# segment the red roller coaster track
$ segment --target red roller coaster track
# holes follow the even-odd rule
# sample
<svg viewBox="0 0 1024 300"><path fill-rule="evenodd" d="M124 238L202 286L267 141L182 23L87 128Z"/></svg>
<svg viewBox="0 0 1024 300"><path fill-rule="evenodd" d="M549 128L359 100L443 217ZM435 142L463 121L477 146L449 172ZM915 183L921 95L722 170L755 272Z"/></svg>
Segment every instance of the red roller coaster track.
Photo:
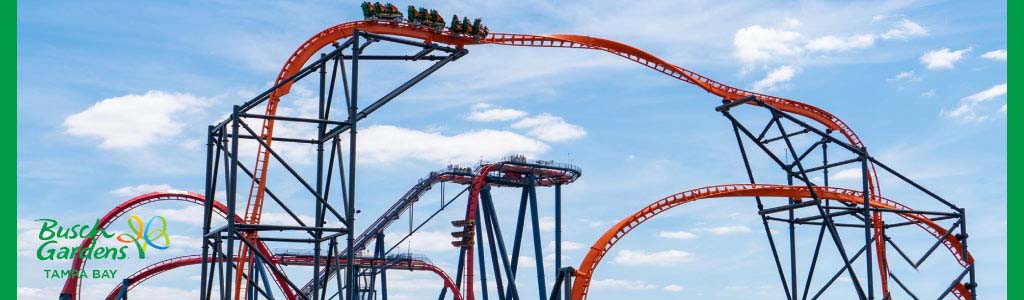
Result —
<svg viewBox="0 0 1024 300"><path fill-rule="evenodd" d="M196 193L180 191L165 191L163 192L152 192L134 197L113 208L99 220L98 227L104 229L125 214L141 206L153 203L167 201L180 201L191 204L204 205L204 196ZM199 255L184 256L172 258L155 263L140 270L128 277L131 283L130 289L152 277L164 272L180 267L201 263L203 258ZM451 290L456 300L462 299L454 282L443 270L427 262L418 261L404 266L414 270L435 272L444 282L445 286ZM71 299L78 299L81 286L81 278L68 277L62 290L62 295L70 295ZM278 275L273 274L275 281L288 300L296 297L289 286L282 284L282 280ZM274 257L276 261L271 261L271 265L275 267L282 264L281 258L277 260L262 241L257 241L258 251L270 257ZM226 216L227 208L224 204L217 201L212 201L214 212L222 216ZM77 270L83 268L87 260L77 256L72 260L72 269ZM362 259L355 262L368 266L382 263L370 260ZM84 249L93 243L94 239L84 239L79 249ZM105 299L114 299L120 287L116 287ZM290 262L295 263L302 259L293 258ZM236 221L241 221L238 216Z"/></svg>
<svg viewBox="0 0 1024 300"><path fill-rule="evenodd" d="M696 86L727 101L734 101L753 96L776 109L811 119L832 130L837 131L854 147L864 148L863 142L847 124L829 112L802 102L743 90L719 82L668 62L643 50L615 41L594 37L565 34L540 35L493 33L480 40L399 22L381 21L352 21L331 27L313 36L299 47L286 62L274 83L279 86L270 96L266 109L266 116L275 116L281 98L289 93L292 83L289 79L301 69L317 51L351 35L357 30L379 34L400 36L453 45L460 48L477 44L488 44L514 46L590 49L608 52L640 64L676 79ZM617 224L598 240L581 265L573 292L573 299L580 300L585 299L590 279L599 261L615 243L636 226L663 211L681 204L708 198L751 196L804 198L812 196L806 187L770 185L740 184L703 188L680 193L658 201ZM260 224L270 152L260 144L245 213L238 222ZM142 204L165 200L182 200L202 205L202 196L191 193L151 193L134 198L117 207L102 218L100 223L104 227L128 211ZM945 234L945 229L923 215L900 213L901 217L906 218L940 239L962 265L970 264L973 260L969 253L961 253L960 241ZM885 248L881 233L883 224L880 211L872 214L876 238L874 242L878 258L879 277L883 295L888 295ZM886 208L903 209L907 206L881 197L874 165L870 163L867 191L871 199L871 205ZM823 187L815 190L819 197L855 204L862 202L863 196L860 192L835 188ZM470 200L467 204L466 219L474 220L480 189L486 184L486 174L493 169L493 165L481 169L481 176L475 178L470 191ZM247 273L252 254L248 248L242 246L238 256L240 264L235 277L236 299L242 296L247 289L242 283L243 274ZM473 259L471 249L467 254L466 299L473 300ZM265 118L260 136L269 148L273 140L275 118ZM65 284L63 291L76 296L80 282L69 279ZM963 284L957 284L952 291L960 299L971 299ZM253 235L245 237L258 244L258 252L270 253ZM295 294L275 277L287 297L293 298ZM86 261L75 259L72 268L80 269ZM187 259L168 261L167 265L183 264ZM217 210L223 212L225 207L214 201ZM91 245L91 238L82 242L83 247ZM157 268L149 268L153 275L160 272ZM463 296L455 292L456 299Z"/></svg>
<svg viewBox="0 0 1024 300"><path fill-rule="evenodd" d="M820 108L797 101L748 91L727 85L673 64L637 48L614 41L595 37L565 34L534 35L524 34L494 33L479 41L447 31L439 32L429 28L414 26L400 22L378 21L353 21L336 25L320 32L303 43L286 61L275 82L279 87L270 95L265 114L269 116L275 116L281 97L288 94L293 83L287 79L296 74L317 51L339 40L352 36L355 30L421 39L427 42L438 42L462 47L477 44L489 44L513 46L570 48L602 50L630 60L684 82L695 85L730 102L753 96L778 109L814 120L832 130L838 131L855 147L864 148L862 141L848 125L836 116ZM257 175L252 181L245 219L247 223L259 224L266 187L265 179L271 154L260 144L255 168ZM875 242L883 294L888 294L888 281L884 242L880 237ZM273 141L274 118L268 118L263 121L261 136L269 147ZM868 185L872 195L880 195L873 163L869 164ZM243 263L236 273L236 300L245 290L241 283L247 264ZM876 236L881 236L883 223L881 213L875 212L872 217L875 225ZM250 256L246 247L241 247L240 257L247 262ZM471 292L466 299L474 299ZM467 216L471 216L473 212L467 212Z"/></svg>
<svg viewBox="0 0 1024 300"><path fill-rule="evenodd" d="M129 290L152 277L164 272L181 267L199 264L202 262L202 255L187 255L168 259L154 264L142 269L127 277L130 283ZM435 273L443 281L446 288L453 292L454 300L462 300L461 294L459 293L455 283L443 270L429 263L422 261L410 261L407 263L403 262L398 266L392 268L398 268L419 271L429 271ZM281 264L294 264L312 262L312 257L304 257L286 256L281 258L276 257L272 263L276 265ZM354 263L362 267L369 267L386 265L390 262L386 260L362 259L356 259ZM121 285L118 285L107 295L106 300L114 300L121 289ZM339 258L337 263L345 263L347 259ZM219 258L213 257L209 258L214 261L219 260Z"/></svg>
<svg viewBox="0 0 1024 300"><path fill-rule="evenodd" d="M591 247L579 267L572 291L572 299L577 300L586 299L592 276L601 260L619 240L638 226L663 212L680 205L700 200L730 197L766 197L811 198L812 196L807 187L764 184L733 184L706 187L685 191L660 199L618 222L606 231ZM962 243L954 236L946 235L946 229L920 214L898 212L899 216L912 222L939 239L943 239L943 243L963 267L973 262L973 257L968 253L962 253ZM864 195L859 191L830 187L815 187L816 196L822 199L829 199L852 204L864 204ZM870 199L870 206L901 211L909 211L908 207L895 201L876 196ZM951 292L959 299L970 299L970 294L964 283L958 283Z"/></svg>
<svg viewBox="0 0 1024 300"><path fill-rule="evenodd" d="M196 193L181 191L165 191L163 192L153 192L137 196L130 199L113 208L100 219L97 226L104 229L125 214L130 211L141 206L157 202L168 201L180 201L201 206L205 204L204 196ZM77 277L69 277L65 282L61 292L62 295L70 295L72 300L78 299L79 291L81 287L81 278ZM284 294L290 299L294 296L294 292L288 286L283 284L279 276L274 275L275 281L281 289ZM224 204L217 201L212 201L214 211L223 217L227 215L227 208ZM87 260L76 255L72 262L71 270L81 270L84 266ZM265 254L269 257L271 253L261 241L257 241L256 245L259 247L259 251ZM84 249L91 245L95 241L91 238L87 238L82 241L79 249ZM161 264L162 262L143 269L149 269ZM242 221L237 216L235 221Z"/></svg>

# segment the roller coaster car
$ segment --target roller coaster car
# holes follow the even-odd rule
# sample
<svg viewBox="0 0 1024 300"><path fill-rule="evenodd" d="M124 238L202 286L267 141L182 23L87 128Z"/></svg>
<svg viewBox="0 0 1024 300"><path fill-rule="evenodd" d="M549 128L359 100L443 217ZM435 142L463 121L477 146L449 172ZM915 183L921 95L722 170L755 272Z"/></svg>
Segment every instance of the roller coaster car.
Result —
<svg viewBox="0 0 1024 300"><path fill-rule="evenodd" d="M411 5L409 5L407 9L407 21L410 23L417 25L419 24L420 17L418 16L418 12L415 6Z"/></svg>
<svg viewBox="0 0 1024 300"><path fill-rule="evenodd" d="M361 4L361 8L364 15L364 19L369 19L374 16L376 15L375 8L368 2L364 2Z"/></svg>
<svg viewBox="0 0 1024 300"><path fill-rule="evenodd" d="M372 4L368 2L364 2L361 6L364 14L364 19L372 21L383 20L397 22L401 22L404 17L395 5L388 3L382 5L379 1Z"/></svg>
<svg viewBox="0 0 1024 300"><path fill-rule="evenodd" d="M455 247L472 247L474 244L474 242L471 238L470 240L462 241L452 241L451 244Z"/></svg>
<svg viewBox="0 0 1024 300"><path fill-rule="evenodd" d="M470 34L474 35L474 36L478 35L481 31L481 27L482 19L480 18L476 18L472 24Z"/></svg>
<svg viewBox="0 0 1024 300"><path fill-rule="evenodd" d="M462 27L463 27L461 22L457 15L453 15L453 16L450 27L450 31L453 33L461 33Z"/></svg>
<svg viewBox="0 0 1024 300"><path fill-rule="evenodd" d="M474 226L475 224L474 220L455 220L450 222L452 225L458 227L465 227Z"/></svg>
<svg viewBox="0 0 1024 300"><path fill-rule="evenodd" d="M430 13L429 17L430 21L432 24L430 24L435 30L439 32L443 31L446 25L444 19L441 15L437 10L431 10Z"/></svg>
<svg viewBox="0 0 1024 300"><path fill-rule="evenodd" d="M471 238L475 232L474 230L469 230L465 231L461 231L451 232L451 235L456 238L467 238L467 237Z"/></svg>

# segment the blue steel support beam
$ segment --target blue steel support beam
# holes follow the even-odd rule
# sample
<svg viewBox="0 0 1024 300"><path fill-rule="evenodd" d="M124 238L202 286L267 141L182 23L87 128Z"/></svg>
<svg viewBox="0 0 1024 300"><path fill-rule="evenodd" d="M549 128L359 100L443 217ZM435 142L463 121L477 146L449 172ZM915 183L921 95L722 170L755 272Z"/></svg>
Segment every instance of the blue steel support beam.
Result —
<svg viewBox="0 0 1024 300"><path fill-rule="evenodd" d="M533 240L534 252L536 264L539 299L547 299L546 294L547 292L545 278L544 276L545 270L543 263L543 254L540 236L539 219L536 192L534 181L534 175L528 173L529 183L526 188L529 190L530 205L532 221Z"/></svg>
<svg viewBox="0 0 1024 300"><path fill-rule="evenodd" d="M384 241L384 232L377 233L376 245L375 258L380 259L384 259L384 248L385 250ZM386 279L387 267L383 267L380 271L380 278L382 300L387 300L387 281Z"/></svg>
<svg viewBox="0 0 1024 300"><path fill-rule="evenodd" d="M497 236L494 232L493 225L491 222L491 216L483 217L486 233L488 236L488 245L491 256L492 268L496 285L496 291L499 297L499 300L506 300L506 296L504 292L506 290L503 281L501 271L501 266L499 265L499 261L495 239L504 237ZM483 256L482 251L480 256ZM489 190L488 195L489 197Z"/></svg>
<svg viewBox="0 0 1024 300"><path fill-rule="evenodd" d="M555 269L556 275L561 269L561 248L562 240L561 235L562 231L561 222L561 185L555 185L555 252ZM558 297L561 299L561 296Z"/></svg>
<svg viewBox="0 0 1024 300"><path fill-rule="evenodd" d="M118 292L117 300L128 300L128 289L130 285L131 281L130 279L126 278L124 278L121 287L119 294Z"/></svg>
<svg viewBox="0 0 1024 300"><path fill-rule="evenodd" d="M486 262L483 242L485 237L483 233L481 222L478 221L474 223L476 234L476 238L475 243L477 247L481 285L482 298L485 300L489 299L487 283ZM482 216L479 204L476 208L476 216ZM494 238L492 235L486 238ZM471 293L474 291L467 291ZM500 290L498 290L499 294Z"/></svg>
<svg viewBox="0 0 1024 300"><path fill-rule="evenodd" d="M517 216L516 229L514 237L512 259L512 273L513 275L510 281L515 279L515 274L517 273L520 251L522 243L522 237L525 221L526 210L528 203L529 193L525 186L522 190L521 199L519 206L519 211Z"/></svg>
<svg viewBox="0 0 1024 300"><path fill-rule="evenodd" d="M490 186L485 185L481 190L481 199L484 205L485 214L489 219L493 227L501 257L508 281L508 294L505 298L509 299L520 300L515 281L515 276L511 268L506 247L504 243L503 237L495 210L490 192Z"/></svg>

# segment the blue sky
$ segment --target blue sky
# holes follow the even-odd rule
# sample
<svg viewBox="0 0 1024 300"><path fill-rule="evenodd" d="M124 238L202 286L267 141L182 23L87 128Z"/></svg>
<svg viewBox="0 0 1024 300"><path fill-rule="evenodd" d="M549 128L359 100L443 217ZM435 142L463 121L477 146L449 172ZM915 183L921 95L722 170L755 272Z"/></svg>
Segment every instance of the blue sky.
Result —
<svg viewBox="0 0 1024 300"><path fill-rule="evenodd" d="M873 155L968 210L972 251L978 262L981 296L1005 299L1006 255L1006 4L1002 2L907 1L847 3L827 2L776 3L697 1L628 5L613 0L584 3L442 1L428 5L446 14L482 16L493 32L582 34L603 37L634 45L673 63L732 85L807 102L834 113L856 130ZM123 200L152 189L202 190L204 129L238 104L269 87L285 58L308 37L331 25L362 18L356 4L321 1L306 3L283 2L101 3L22 2L18 12L18 131L19 299L53 299L61 282L43 279L42 268L66 268L65 264L34 261L36 218L57 218L67 223L89 223ZM592 242L613 222L666 195L707 185L745 182L746 178L728 121L712 110L719 100L703 91L614 56L595 51L474 46L466 57L449 65L365 121L359 224L364 225L427 173L449 164L495 158L513 152L581 165L585 176L565 189L566 263L576 265ZM612 299L633 296L662 299L696 296L720 299L781 298L782 291L751 199L723 199L685 205L644 225L615 247L598 270L590 299ZM89 268L117 268L125 275L159 259L198 252L198 208L163 204L138 210L137 215L170 215L175 246L149 260L117 264L93 262ZM454 273L455 253L447 244L448 221L461 213L450 209L413 241L412 247ZM137 292L155 300L196 296L198 267L175 270L145 283ZM366 100L424 65L384 64L364 74ZM396 271L392 279L396 300L436 291L440 284L427 275ZM949 255L938 255L935 269L900 271L924 291L952 279ZM906 187L882 179L885 195L918 208L933 205ZM313 86L299 86L282 105L284 112L309 113ZM105 294L116 280L89 279L85 285L86 296ZM417 209L418 220L437 207L441 194L436 188ZM498 209L514 207L515 191L497 191ZM308 170L310 150L292 147L286 151ZM906 238L919 249L927 246L927 236L909 231ZM541 193L542 215L551 216L551 190ZM760 156L759 172L777 172ZM839 171L832 180L841 184L852 174ZM401 234L407 225L404 218L392 230ZM281 188L280 195L297 195L298 189ZM830 299L847 299L850 294L836 293ZM544 245L553 237L545 225Z"/></svg>

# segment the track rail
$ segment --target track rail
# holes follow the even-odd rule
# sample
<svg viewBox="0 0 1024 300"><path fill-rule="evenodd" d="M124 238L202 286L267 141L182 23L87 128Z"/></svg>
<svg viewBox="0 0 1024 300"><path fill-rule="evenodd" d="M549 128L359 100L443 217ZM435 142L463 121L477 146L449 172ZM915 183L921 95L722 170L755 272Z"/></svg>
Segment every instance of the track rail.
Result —
<svg viewBox="0 0 1024 300"><path fill-rule="evenodd" d="M361 267L379 267L383 266L418 271L429 271L437 274L447 288L451 290L455 296L454 300L462 300L453 280L441 269L425 261L415 260L404 261L396 264L389 260L357 259L354 264ZM202 255L188 255L168 259L146 267L127 277L130 283L128 289L130 290L149 279L164 272L178 268L202 263ZM280 265L311 265L314 259L309 256L298 256L289 255L285 256L275 256L272 263ZM112 289L105 299L114 300L123 286L119 284ZM346 262L346 258L338 258L337 262L341 264ZM208 258L213 261L220 261L220 258L213 256ZM326 263L326 259L322 259Z"/></svg>
<svg viewBox="0 0 1024 300"><path fill-rule="evenodd" d="M753 96L778 109L811 119L831 130L838 131L855 147L866 149L861 139L848 124L827 111L809 104L793 100L745 90L728 85L668 62L645 51L623 43L596 37L567 34L538 35L507 33L493 33L482 39L478 40L446 30L440 31L431 28L384 20L372 21L351 21L332 26L309 38L287 60L279 73L275 83L276 88L268 98L265 115L274 116L281 98L289 93L293 82L288 79L296 74L317 51L340 40L350 37L358 30L379 34L421 39L426 43L444 43L461 48L469 45L484 44L529 47L546 47L602 50L640 64L676 79L696 86L727 101L734 101ZM259 144L255 166L257 176L252 180L245 216L246 223L259 224L266 187L265 179L271 155L263 146ZM888 268L883 265L886 260L884 240L878 239L876 245L883 293L888 294L887 277ZM268 118L263 121L260 134L268 147L273 141L274 118ZM874 196L881 195L873 162L869 167L868 182L870 194ZM241 277L246 271L246 263L236 273L236 300L244 289L241 285ZM883 229L881 214L876 213L871 217L877 225L874 232L880 237ZM240 257L247 261L250 255L247 248L241 246Z"/></svg>
<svg viewBox="0 0 1024 300"><path fill-rule="evenodd" d="M179 201L202 206L205 202L205 196L196 193L183 191L161 191L159 192L152 192L134 197L116 206L98 220L98 227L105 229L116 220L130 211L147 204L166 201ZM70 295L70 299L74 300L78 299L78 295L81 288L81 278L77 277L69 277L66 280L61 292L62 295ZM227 215L227 206L217 201L212 201L213 208L216 213L223 217ZM81 270L85 265L87 260L76 255L72 262L71 270ZM291 289L282 283L282 279L275 275L274 278L284 294L290 298L294 295ZM92 238L84 238L78 249L84 249L92 245L96 241ZM260 251L268 256L272 254L261 241L256 241ZM236 216L236 221L241 221L239 217Z"/></svg>
<svg viewBox="0 0 1024 300"><path fill-rule="evenodd" d="M731 184L705 187L681 192L656 201L620 221L607 230L591 247L578 268L572 292L572 300L586 299L592 277L599 263L614 245L639 225L672 208L688 203L700 200L730 197L766 197L811 198L812 196L807 187L765 184ZM974 261L970 253L964 253L961 242L955 237L947 234L945 229L925 216L917 213L897 212L899 216L915 224L942 241L947 248L962 266L967 266ZM817 187L813 190L819 198L860 205L864 203L864 194L859 191L830 187ZM869 199L871 207L904 211L910 211L909 207L890 199L874 196ZM959 283L950 291L959 299L970 299L971 295L964 283Z"/></svg>
<svg viewBox="0 0 1024 300"><path fill-rule="evenodd" d="M451 171L445 171L443 172L433 172L428 176L420 181L411 188L380 216L363 231L353 242L353 251L357 252L366 248L372 240L376 237L378 233L382 233L408 209L413 203L417 202L422 194L430 190L435 183L446 182L467 183L472 180L472 173L467 174ZM321 278L333 276L332 269L333 265L327 265L322 269L317 277L310 279L300 290L300 292L306 294L310 293L314 282L317 278Z"/></svg>

